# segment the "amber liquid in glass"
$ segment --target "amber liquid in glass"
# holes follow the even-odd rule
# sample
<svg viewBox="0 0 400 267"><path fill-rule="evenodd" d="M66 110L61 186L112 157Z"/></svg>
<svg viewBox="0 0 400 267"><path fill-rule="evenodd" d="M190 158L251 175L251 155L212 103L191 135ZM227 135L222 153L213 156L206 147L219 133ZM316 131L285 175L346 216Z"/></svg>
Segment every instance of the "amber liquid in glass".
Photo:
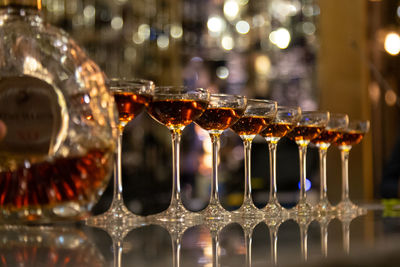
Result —
<svg viewBox="0 0 400 267"><path fill-rule="evenodd" d="M113 92L114 97L118 111L119 117L120 122L127 123L134 119L143 109L151 100L151 95L138 94L127 92Z"/></svg>
<svg viewBox="0 0 400 267"><path fill-rule="evenodd" d="M308 126L296 126L288 135L288 137L294 141L300 141L304 140L309 141L316 138L322 131L324 127L310 125Z"/></svg>
<svg viewBox="0 0 400 267"><path fill-rule="evenodd" d="M293 124L287 123L271 123L263 130L259 133L261 136L266 137L279 137L279 138L283 137L294 128Z"/></svg>
<svg viewBox="0 0 400 267"><path fill-rule="evenodd" d="M201 116L195 121L199 126L208 131L213 130L224 130L228 128L240 118L244 111L244 109L231 108L227 107L221 108L207 108Z"/></svg>
<svg viewBox="0 0 400 267"><path fill-rule="evenodd" d="M100 150L94 149L83 156L72 157L68 158L57 158L49 162L34 163L30 165L20 166L14 170L0 172L0 204L2 209L9 207L15 209L24 209L46 205L55 206L67 201L76 201L80 203L85 203L92 199L99 189L104 186L104 178L111 172L113 159L111 149Z"/></svg>
<svg viewBox="0 0 400 267"><path fill-rule="evenodd" d="M206 101L195 100L185 99L174 99L168 100L157 100L150 102L148 109L149 114L155 119L168 127L171 126L185 126L189 124L194 120L198 118L205 110L208 104Z"/></svg>
<svg viewBox="0 0 400 267"><path fill-rule="evenodd" d="M351 146L360 143L364 136L364 133L355 131L352 131L348 132L341 132L339 136L335 142L334 141L334 145L339 146Z"/></svg>
<svg viewBox="0 0 400 267"><path fill-rule="evenodd" d="M340 132L333 130L323 130L320 135L315 138L316 139L311 140L311 142L318 145L319 144L330 144L337 140L340 135Z"/></svg>
<svg viewBox="0 0 400 267"><path fill-rule="evenodd" d="M231 129L240 136L245 135L255 135L259 133L266 127L267 127L272 120L273 119L272 117L254 116L242 116L236 123L231 126Z"/></svg>

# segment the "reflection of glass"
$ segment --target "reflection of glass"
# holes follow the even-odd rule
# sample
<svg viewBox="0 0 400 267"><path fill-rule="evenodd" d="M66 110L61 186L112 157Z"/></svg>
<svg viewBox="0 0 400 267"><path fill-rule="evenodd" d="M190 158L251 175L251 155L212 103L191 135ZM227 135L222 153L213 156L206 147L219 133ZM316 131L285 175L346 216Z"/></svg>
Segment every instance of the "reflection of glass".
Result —
<svg viewBox="0 0 400 267"><path fill-rule="evenodd" d="M270 251L271 263L273 266L277 266L278 264L277 241L278 243L278 232L280 225L288 219L288 213L281 213L280 215L271 217L267 216L264 222L268 227L269 231L270 239Z"/></svg>
<svg viewBox="0 0 400 267"><path fill-rule="evenodd" d="M200 117L207 107L209 99L209 94L206 90L198 88L196 89L191 89L187 87L177 87L171 86L169 87L156 87L153 99L149 106L148 111L153 118L162 124L168 127L171 133L173 158L173 182L171 202L167 210L156 215L152 215L152 219L172 221L182 221L185 219L192 219L199 215L187 210L182 203L180 191L180 140L183 129L193 121Z"/></svg>
<svg viewBox="0 0 400 267"><path fill-rule="evenodd" d="M345 129L348 124L348 116L345 114L339 114L331 113L328 123L326 127L321 133L321 134L311 141L317 147L319 151L320 169L320 199L318 203L315 207L315 211L319 213L319 214L323 213L332 212L333 208L329 202L327 195L327 188L326 167L326 163L327 151L330 145L335 141L336 141L340 134L339 131Z"/></svg>
<svg viewBox="0 0 400 267"><path fill-rule="evenodd" d="M310 141L318 136L327 124L329 119L329 112L307 111L302 113L302 115L296 126L288 135L291 139L295 141L298 146L299 150L300 168L300 194L298 204L291 210L299 215L310 215L312 211L312 206L307 202L306 195L306 157L307 147Z"/></svg>
<svg viewBox="0 0 400 267"><path fill-rule="evenodd" d="M196 226L201 224L201 220L199 216L191 220L185 220L181 221L173 220L175 221L169 220L160 220L156 217L150 218L149 216L148 221L151 224L158 225L166 229L171 237L173 262L172 267L180 267L181 251L181 243L184 232L188 229Z"/></svg>
<svg viewBox="0 0 400 267"><path fill-rule="evenodd" d="M238 120L243 113L245 109L247 101L246 97L237 95L212 94L207 108L203 114L195 121L198 125L209 132L212 143L213 173L210 200L208 205L201 213L205 218L214 219L222 219L231 215L220 204L218 192L218 155L220 140L220 136L224 130L228 128Z"/></svg>
<svg viewBox="0 0 400 267"><path fill-rule="evenodd" d="M353 145L360 143L364 136L368 131L370 126L369 121L350 121L347 128L340 132L340 137L333 143L338 147L341 152L342 168L342 197L340 203L336 207L338 213L349 213L356 212L359 208L358 206L352 203L349 197L348 171L349 153Z"/></svg>
<svg viewBox="0 0 400 267"><path fill-rule="evenodd" d="M234 215L246 217L259 217L265 215L254 204L251 197L251 144L256 135L266 128L273 119L276 113L277 107L276 101L248 99L246 109L243 115L235 124L231 126L231 129L240 136L243 141L245 157L245 187L243 204L239 209L233 212Z"/></svg>
<svg viewBox="0 0 400 267"><path fill-rule="evenodd" d="M276 171L276 156L277 144L281 138L285 136L294 126L297 121L301 115L301 109L298 107L292 107L278 106L277 112L275 117L271 124L266 128L260 132L260 135L264 137L268 143L269 150L270 168L270 187L269 200L267 204L263 209L263 210L267 216L279 216L284 210L280 204L277 198Z"/></svg>
<svg viewBox="0 0 400 267"><path fill-rule="evenodd" d="M341 221L342 225L342 233L343 247L344 251L348 256L350 253L350 225L353 220L358 217L361 216L365 215L367 211L363 209L358 209L350 213L342 213L338 214L338 219Z"/></svg>
<svg viewBox="0 0 400 267"><path fill-rule="evenodd" d="M85 266L102 267L108 265L102 255L86 235L82 231L72 227L54 226L20 226L2 225L0 229L1 242L0 243L0 266Z"/></svg>
<svg viewBox="0 0 400 267"><path fill-rule="evenodd" d="M292 219L298 223L300 232L300 234L301 256L303 261L307 261L308 259L308 229L309 225L313 220L314 219L312 216L308 215L297 214L293 213L292 215Z"/></svg>
<svg viewBox="0 0 400 267"><path fill-rule="evenodd" d="M102 229L108 233L112 239L113 246L114 260L114 267L122 267L122 262L123 240L128 233L134 229L141 227L145 225L144 221L133 217L122 217L114 216L116 217L104 216L101 215L94 219L90 218L85 222L89 226L94 227Z"/></svg>
<svg viewBox="0 0 400 267"><path fill-rule="evenodd" d="M219 259L219 232L226 226L231 223L232 223L232 221L229 217L225 217L224 220L206 220L202 223L209 229L212 241L212 247L213 267L218 267L220 266Z"/></svg>
<svg viewBox="0 0 400 267"><path fill-rule="evenodd" d="M96 224L95 220L98 220L107 222L107 218L112 218L117 217L129 220L135 219L140 220L144 219L131 213L125 205L123 200L121 163L122 141L123 131L125 126L138 115L151 100L154 88L154 82L143 80L131 80L113 79L109 81L109 87L114 97L118 111L119 124L118 125L118 137L116 157L114 168L114 189L112 202L108 211L100 215L90 219L92 224Z"/></svg>
<svg viewBox="0 0 400 267"><path fill-rule="evenodd" d="M244 233L244 237L246 253L246 261L245 266L247 267L251 267L252 265L252 236L254 228L261 222L263 218L261 217L252 217L254 218L248 217L234 217L233 222L235 222L239 224L242 228Z"/></svg>
<svg viewBox="0 0 400 267"><path fill-rule="evenodd" d="M324 258L325 256L325 259L328 255L328 227L331 220L335 218L332 212L327 212L325 213L320 213L319 216L317 216L316 220L318 221L320 226L321 244L321 251Z"/></svg>

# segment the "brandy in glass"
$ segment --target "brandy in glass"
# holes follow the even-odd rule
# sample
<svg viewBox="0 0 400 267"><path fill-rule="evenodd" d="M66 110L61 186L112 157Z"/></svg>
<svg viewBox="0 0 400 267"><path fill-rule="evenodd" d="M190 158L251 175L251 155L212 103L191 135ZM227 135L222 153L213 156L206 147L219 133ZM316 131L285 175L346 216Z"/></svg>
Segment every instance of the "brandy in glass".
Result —
<svg viewBox="0 0 400 267"><path fill-rule="evenodd" d="M170 86L164 87L156 87L154 96L148 108L148 112L155 120L164 125L170 130L172 140L173 172L172 195L170 204L167 210L149 217L150 221L154 220L169 221L183 221L186 219L196 219L199 215L186 209L183 204L181 199L180 176L180 140L183 129L193 121L199 118L206 109L209 101L209 94L207 90L199 88L192 89L188 87Z"/></svg>
<svg viewBox="0 0 400 267"><path fill-rule="evenodd" d="M245 157L245 181L244 198L243 203L239 209L233 212L234 215L242 217L259 217L265 215L254 204L251 195L251 144L256 135L258 134L269 125L274 118L277 110L277 102L268 100L263 100L252 99L248 100L246 109L243 115L231 128L234 132L240 136L243 141Z"/></svg>
<svg viewBox="0 0 400 267"><path fill-rule="evenodd" d="M307 147L310 141L316 138L322 131L326 126L329 120L329 112L311 111L303 111L300 119L297 124L294 128L288 135L288 137L295 141L298 146L299 150L300 168L300 192L298 204L291 210L298 215L302 215L306 216L311 215L312 211L312 207L310 203L307 202L306 195L306 157Z"/></svg>
<svg viewBox="0 0 400 267"><path fill-rule="evenodd" d="M209 103L207 108L204 113L194 122L204 129L208 131L212 142L212 153L213 171L210 200L208 206L200 213L207 219L223 219L229 217L230 213L223 208L219 200L218 183L218 160L220 140L220 136L223 132L225 130L238 121L244 112L247 102L246 96L221 94L211 94Z"/></svg>
<svg viewBox="0 0 400 267"><path fill-rule="evenodd" d="M342 195L341 200L336 207L338 214L343 214L360 212L359 211L360 208L351 201L349 197L348 167L349 155L351 149L353 145L360 143L366 133L368 132L370 125L369 121L355 120L349 122L348 126L341 132L338 138L334 143L339 149L341 153L342 171Z"/></svg>
<svg viewBox="0 0 400 267"><path fill-rule="evenodd" d="M293 129L295 125L300 118L301 114L301 109L297 107L278 106L276 115L274 119L265 129L260 132L260 135L265 138L268 144L269 151L270 169L270 188L269 199L267 205L262 209L268 217L273 217L280 216L285 210L280 204L277 198L276 171L276 155L277 145L280 139Z"/></svg>

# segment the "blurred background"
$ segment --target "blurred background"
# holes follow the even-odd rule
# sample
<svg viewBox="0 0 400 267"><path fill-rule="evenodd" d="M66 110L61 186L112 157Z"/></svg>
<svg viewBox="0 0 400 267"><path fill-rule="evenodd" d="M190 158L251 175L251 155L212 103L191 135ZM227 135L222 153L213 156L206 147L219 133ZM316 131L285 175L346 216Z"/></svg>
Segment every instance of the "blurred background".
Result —
<svg viewBox="0 0 400 267"><path fill-rule="evenodd" d="M110 77L134 77L152 79L157 85L188 84L203 87L215 92L246 95L252 98L266 98L275 100L282 105L298 105L307 110L319 109L349 114L350 119L371 119L371 129L361 144L354 147L350 155L350 196L357 202L381 198L382 176L399 134L399 76L400 28L400 1L394 0L201 0L43 0L43 11L48 22L63 28L69 32ZM160 211L168 207L171 191L171 149L169 131L144 112L126 127L123 145L123 174L124 196L127 206L136 213L146 215ZM207 133L194 124L184 129L182 146L181 181L184 202L191 210L200 210L208 203L211 175L211 144ZM244 184L243 149L240 138L229 130L222 135L220 158L220 178L221 200L226 208L233 209L241 204ZM278 166L277 171L279 199L287 206L297 201L299 173L297 147L291 140L282 139L278 146ZM269 173L266 141L257 137L253 143L252 168L253 198L257 205L262 206L267 202ZM335 204L339 201L341 184L339 151L332 147L328 154L328 191L330 200ZM310 183L309 197L316 198L319 190L318 159L316 149L309 148L307 177ZM111 184L94 211L105 211L111 200ZM397 181L390 187L397 193Z"/></svg>

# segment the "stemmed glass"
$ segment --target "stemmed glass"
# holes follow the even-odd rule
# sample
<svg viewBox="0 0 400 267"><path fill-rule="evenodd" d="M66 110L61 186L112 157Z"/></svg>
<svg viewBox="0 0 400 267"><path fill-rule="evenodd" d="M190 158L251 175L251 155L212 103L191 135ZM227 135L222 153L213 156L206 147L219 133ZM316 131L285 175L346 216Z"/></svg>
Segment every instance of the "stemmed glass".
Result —
<svg viewBox="0 0 400 267"><path fill-rule="evenodd" d="M344 130L348 126L349 120L347 114L342 114L330 113L330 117L327 125L320 135L311 141L318 148L319 152L320 170L320 199L318 203L315 207L315 211L319 214L325 214L333 211L334 210L328 199L327 194L327 189L326 166L327 150L333 142L337 140L340 134L340 130Z"/></svg>
<svg viewBox="0 0 400 267"><path fill-rule="evenodd" d="M288 135L291 139L295 141L298 146L299 150L300 168L300 192L299 201L297 205L291 210L298 215L310 215L312 212L312 206L307 202L306 197L306 157L307 147L310 141L318 136L322 131L327 124L329 119L329 112L315 111L306 111L302 112L302 116L295 127Z"/></svg>
<svg viewBox="0 0 400 267"><path fill-rule="evenodd" d="M138 115L151 100L154 92L154 83L150 81L138 79L127 80L121 79L111 79L108 83L109 88L114 97L118 111L118 117L119 121L118 126L118 133L117 148L115 156L114 175L114 180L113 197L112 202L108 210L103 214L93 217L87 218L90 224L97 224L111 223L110 219L115 218L125 221L132 220L141 221L145 220L140 216L134 215L125 205L123 199L122 177L121 166L122 137L125 126Z"/></svg>
<svg viewBox="0 0 400 267"><path fill-rule="evenodd" d="M257 217L265 215L254 204L251 197L251 144L256 135L266 128L273 119L277 110L277 101L250 99L247 102L247 106L243 115L236 123L231 126L231 129L240 136L243 141L244 146L245 164L245 186L243 203L239 209L233 212L233 215L245 217Z"/></svg>
<svg viewBox="0 0 400 267"><path fill-rule="evenodd" d="M351 213L356 212L360 209L357 205L353 204L349 197L348 171L348 167L349 153L353 145L360 143L366 133L368 132L370 125L369 121L365 120L365 121L356 120L349 122L348 127L341 132L339 137L334 143L339 149L341 153L342 169L342 197L340 203L336 207L338 213Z"/></svg>
<svg viewBox="0 0 400 267"><path fill-rule="evenodd" d="M277 112L275 117L271 124L261 131L260 135L264 137L267 141L269 150L270 170L270 187L269 200L266 206L262 210L268 216L278 216L285 210L280 204L277 198L276 171L276 155L277 145L280 139L286 135L295 125L300 118L301 114L301 110L300 107L296 107L278 106Z"/></svg>
<svg viewBox="0 0 400 267"><path fill-rule="evenodd" d="M193 121L200 117L207 107L209 100L209 94L207 90L199 88L192 88L181 86L165 86L163 87L156 87L153 99L149 105L148 112L155 120L164 125L170 130L172 139L173 173L172 195L170 204L167 210L160 213L150 216L150 220L175 221L182 221L186 219L193 219L199 215L187 210L182 203L180 190L180 142L183 129Z"/></svg>
<svg viewBox="0 0 400 267"><path fill-rule="evenodd" d="M244 112L247 102L246 96L221 94L211 94L208 106L204 113L195 121L199 126L208 131L212 142L212 151L213 171L210 200L208 206L200 213L207 219L222 219L231 215L230 213L223 208L219 201L218 188L218 159L220 140L220 136L224 130L228 128L238 120Z"/></svg>

